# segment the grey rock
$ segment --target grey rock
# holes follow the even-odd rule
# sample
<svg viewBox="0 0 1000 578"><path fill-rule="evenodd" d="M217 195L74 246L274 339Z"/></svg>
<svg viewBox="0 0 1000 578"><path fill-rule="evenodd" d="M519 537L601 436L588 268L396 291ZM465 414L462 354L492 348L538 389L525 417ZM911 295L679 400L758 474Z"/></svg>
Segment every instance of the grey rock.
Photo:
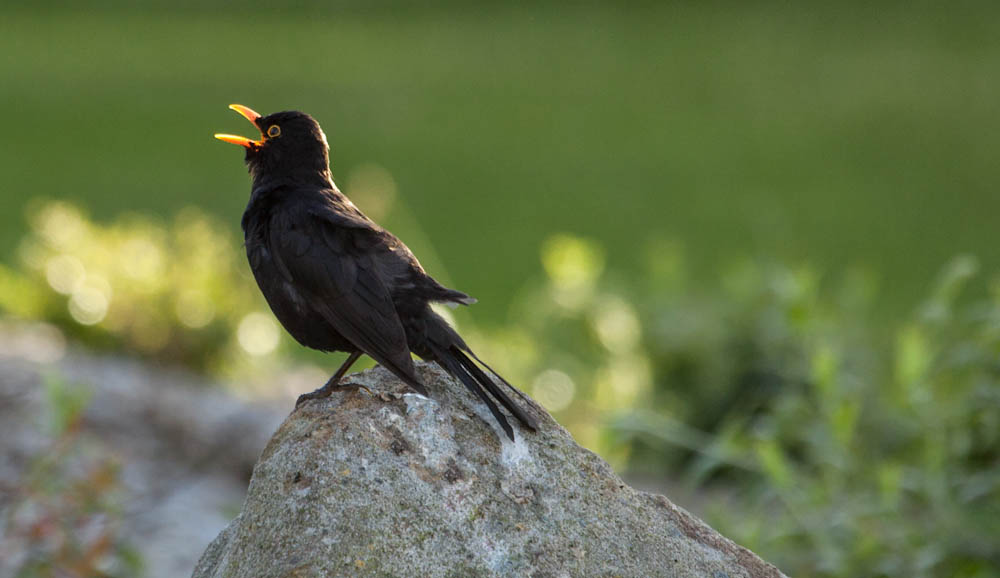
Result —
<svg viewBox="0 0 1000 578"><path fill-rule="evenodd" d="M461 577L473 576L562 577L593 576L650 577L780 577L782 573L663 497L635 490L624 483L601 458L577 445L569 434L536 405L542 428L536 434L518 429L516 443L507 440L482 405L458 383L433 366L421 365L419 369L435 399L407 393L404 384L380 368L349 377L376 393L350 389L303 405L280 426L257 462L242 511L210 545L195 569L194 578L380 576Z"/></svg>

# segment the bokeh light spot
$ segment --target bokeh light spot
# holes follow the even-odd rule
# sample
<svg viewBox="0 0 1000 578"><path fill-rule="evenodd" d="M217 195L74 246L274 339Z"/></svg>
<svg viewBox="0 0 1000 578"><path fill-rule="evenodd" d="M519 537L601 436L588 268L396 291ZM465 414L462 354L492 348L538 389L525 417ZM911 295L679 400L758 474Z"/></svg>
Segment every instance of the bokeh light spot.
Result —
<svg viewBox="0 0 1000 578"><path fill-rule="evenodd" d="M86 273L84 266L78 258L70 255L58 255L49 259L46 264L46 280L53 289L59 293L66 295L72 294L83 283Z"/></svg>
<svg viewBox="0 0 1000 578"><path fill-rule="evenodd" d="M594 329L602 345L610 351L617 353L624 353L634 348L639 343L641 328L639 320L631 305L617 297L610 297L601 301L595 315L593 322Z"/></svg>
<svg viewBox="0 0 1000 578"><path fill-rule="evenodd" d="M87 225L78 209L63 203L51 203L44 208L42 212L38 215L37 228L42 238L51 246L57 249L69 249L77 245L86 232Z"/></svg>
<svg viewBox="0 0 1000 578"><path fill-rule="evenodd" d="M548 239L543 246L541 258L543 266L554 290L554 299L559 305L571 309L578 307L583 304L591 293L597 280L603 272L604 264L603 252L597 243L567 235L557 235Z"/></svg>
<svg viewBox="0 0 1000 578"><path fill-rule="evenodd" d="M574 382L570 376L561 371L550 369L539 374L532 383L533 396L549 411L558 412L568 407L575 397L576 387Z"/></svg>
<svg viewBox="0 0 1000 578"><path fill-rule="evenodd" d="M72 293L68 306L70 315L79 323L85 325L93 325L100 322L108 312L109 299L100 289L89 286L83 286Z"/></svg>
<svg viewBox="0 0 1000 578"><path fill-rule="evenodd" d="M246 315L239 324L237 332L237 338L240 345L247 353L257 356L265 355L274 351L278 344L280 336L279 328L276 323L269 315L259 312L254 312Z"/></svg>

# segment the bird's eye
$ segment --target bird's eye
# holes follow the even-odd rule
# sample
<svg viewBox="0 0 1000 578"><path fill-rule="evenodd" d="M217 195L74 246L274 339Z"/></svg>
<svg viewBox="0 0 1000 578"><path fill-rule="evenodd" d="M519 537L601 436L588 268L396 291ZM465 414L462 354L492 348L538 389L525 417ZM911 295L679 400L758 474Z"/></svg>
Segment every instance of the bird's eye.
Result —
<svg viewBox="0 0 1000 578"><path fill-rule="evenodd" d="M278 125L271 125L267 130L267 137L274 138L280 136L281 130Z"/></svg>

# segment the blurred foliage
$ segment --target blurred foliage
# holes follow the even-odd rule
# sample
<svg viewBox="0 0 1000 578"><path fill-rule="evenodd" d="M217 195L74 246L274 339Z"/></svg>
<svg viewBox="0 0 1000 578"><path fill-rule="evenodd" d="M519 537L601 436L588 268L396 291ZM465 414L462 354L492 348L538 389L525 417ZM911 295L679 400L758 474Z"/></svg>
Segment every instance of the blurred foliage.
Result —
<svg viewBox="0 0 1000 578"><path fill-rule="evenodd" d="M123 501L118 462L99 444L92 443L82 431L82 416L90 398L83 389L70 387L57 375L48 375L44 384L49 412L48 431L44 432L45 445L26 466L20 479L10 488L5 488L5 497L0 503L0 570L15 578L41 578L57 576L69 578L132 577L141 575L142 565L138 554L128 543L121 530L119 505Z"/></svg>
<svg viewBox="0 0 1000 578"><path fill-rule="evenodd" d="M30 232L18 247L19 268L0 266L0 309L18 317L48 320L92 347L129 352L219 374L237 371L274 352L280 340L280 331L243 263L237 259L242 251L221 225L193 207L180 211L168 225L143 216L128 215L107 226L93 222L77 206L62 202L42 202L29 216Z"/></svg>
<svg viewBox="0 0 1000 578"><path fill-rule="evenodd" d="M711 444L750 461L757 473L753 483L729 486L737 492L730 507L715 508L717 526L782 567L790 575L840 576L1000 576L1000 362L1000 292L985 304L957 307L958 292L975 272L974 260L959 257L945 271L940 282L915 318L894 329L894 344L888 354L864 364L856 361L869 353L862 342L840 339L836 332L810 331L800 342L797 366L805 369L765 405L729 414ZM801 312L805 319L822 318L822 305L818 302ZM775 303L791 319L796 305L790 299Z"/></svg>
<svg viewBox="0 0 1000 578"><path fill-rule="evenodd" d="M955 258L917 312L895 325L885 325L875 313L878 285L875 273L855 268L836 278L809 266L739 258L722 270L715 291L698 290L682 244L655 238L639 248L647 264L642 282L609 272L601 244L575 235L552 235L541 248L542 280L523 289L503 327L481 333L462 327L484 358L551 410L580 442L628 473L684 482L712 499L711 520L721 531L795 576L1000 576L1000 283L985 300L962 300L962 289L978 275L975 259ZM206 216L188 209L167 226L137 216L98 226L69 204L42 204L32 217L32 231L19 247L20 266L0 270L0 304L7 314L47 320L87 343L227 374L246 374L265 360L280 361L282 334L258 296L236 245ZM59 403L71 409L80 404L68 399Z"/></svg>
<svg viewBox="0 0 1000 578"><path fill-rule="evenodd" d="M650 242L651 266L649 287L627 286L602 275L602 254L596 243L557 236L542 250L547 282L523 295L519 311L492 346L523 375L535 374L531 393L555 411L577 438L628 472L684 480L700 492L722 497L709 508L712 522L719 530L795 576L1000 576L1000 342L1000 284L987 302L959 305L959 294L978 269L975 260L963 256L952 261L920 311L897 327L881 327L871 313L876 286L873 274L852 270L839 282L824 282L812 268L739 261L724 272L719 294L691 291L680 246L667 242Z"/></svg>

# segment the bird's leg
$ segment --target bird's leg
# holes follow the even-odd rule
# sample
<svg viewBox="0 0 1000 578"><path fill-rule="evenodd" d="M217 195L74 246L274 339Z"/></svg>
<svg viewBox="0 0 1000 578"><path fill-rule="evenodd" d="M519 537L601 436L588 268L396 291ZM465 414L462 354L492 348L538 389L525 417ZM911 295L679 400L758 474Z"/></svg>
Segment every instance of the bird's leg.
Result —
<svg viewBox="0 0 1000 578"><path fill-rule="evenodd" d="M323 398L330 396L334 390L353 388L358 388L366 390L369 394L374 395L367 387L359 384L341 384L340 381L349 369L363 353L359 351L351 353L345 361L332 377L327 381L325 385L312 392L300 395L296 402L296 407L309 400Z"/></svg>

